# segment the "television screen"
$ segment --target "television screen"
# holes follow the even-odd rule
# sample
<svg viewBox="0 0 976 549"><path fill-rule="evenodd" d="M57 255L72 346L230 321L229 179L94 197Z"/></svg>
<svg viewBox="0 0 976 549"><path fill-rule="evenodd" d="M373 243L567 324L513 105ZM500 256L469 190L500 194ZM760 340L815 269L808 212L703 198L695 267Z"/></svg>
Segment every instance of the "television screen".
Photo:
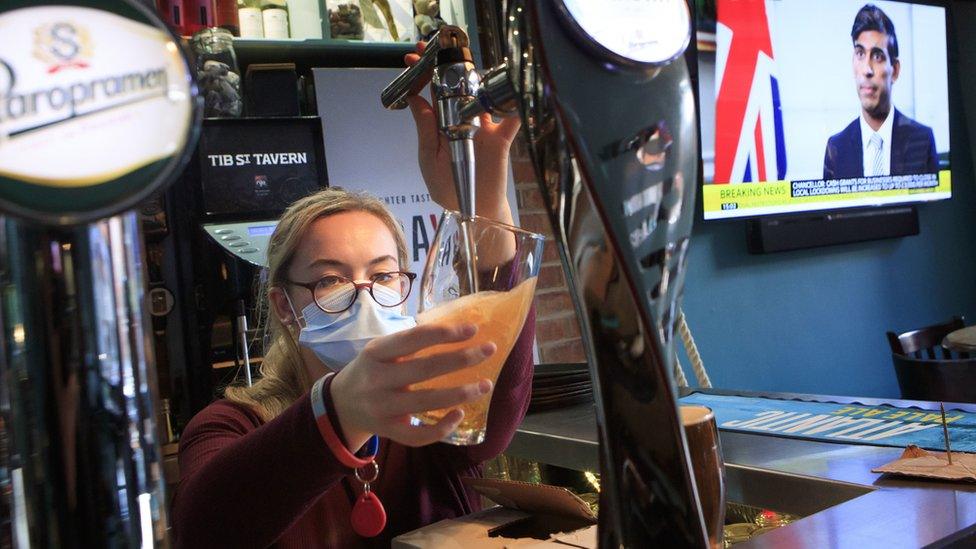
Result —
<svg viewBox="0 0 976 549"><path fill-rule="evenodd" d="M849 0L698 0L698 46L700 115L703 164L703 213L706 220L947 199L951 194L946 22L946 8L931 3Z"/></svg>

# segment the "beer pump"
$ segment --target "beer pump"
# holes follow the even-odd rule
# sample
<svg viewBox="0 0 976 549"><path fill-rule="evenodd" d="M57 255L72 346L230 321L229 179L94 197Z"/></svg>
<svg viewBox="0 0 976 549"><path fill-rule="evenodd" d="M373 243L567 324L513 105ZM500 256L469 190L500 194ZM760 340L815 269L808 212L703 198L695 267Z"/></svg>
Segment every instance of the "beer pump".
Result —
<svg viewBox="0 0 976 549"><path fill-rule="evenodd" d="M571 0L510 0L494 32L504 38L504 62L480 76L466 60L458 71L462 30L446 26L434 37L419 62L399 76L381 95L385 107L399 108L433 67L432 93L445 134L486 112L500 116L519 114L578 313L595 390L601 449L600 547L696 547L708 542L672 380L674 334L692 223L699 152L694 102L684 54L691 36L691 16L685 0L590 2ZM472 172L462 170L474 158L469 146L451 146L459 197L471 196Z"/></svg>
<svg viewBox="0 0 976 549"><path fill-rule="evenodd" d="M473 139L480 126L480 121L477 116L461 114L462 108L473 102L480 85L480 75L475 69L466 33L458 27L444 26L432 37L419 61L396 78L380 95L385 108L400 109L407 107L406 97L419 91L417 84L429 71L433 70L431 81L431 95L436 104L439 130L449 139L452 167L460 213L466 217L475 216L475 167Z"/></svg>
<svg viewBox="0 0 976 549"><path fill-rule="evenodd" d="M497 67L483 78L474 65L466 33L458 27L446 25L431 37L419 61L402 73L380 93L383 106L392 109L401 109L407 106L406 97L419 92L422 82L431 70L431 96L435 104L439 130L447 137L450 149L452 168L459 211L462 215L461 232L464 243L459 252L468 264L467 286L477 289L476 257L465 220L473 218L476 213L475 157L473 139L480 126L480 114L487 112L494 114L513 115L517 112L512 105L505 66ZM490 94L492 90L502 97L497 98ZM503 100L506 107L497 107Z"/></svg>

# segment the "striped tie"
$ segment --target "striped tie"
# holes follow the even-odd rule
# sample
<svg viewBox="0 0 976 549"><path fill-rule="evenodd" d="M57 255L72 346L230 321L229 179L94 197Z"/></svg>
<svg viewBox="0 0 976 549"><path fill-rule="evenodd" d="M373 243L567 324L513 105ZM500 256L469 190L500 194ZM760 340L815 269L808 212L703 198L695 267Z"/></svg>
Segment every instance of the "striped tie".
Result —
<svg viewBox="0 0 976 549"><path fill-rule="evenodd" d="M883 140L878 133L873 133L869 142L869 149L873 147L875 151L872 166L873 166L872 173L865 175L870 176L878 176L883 175L882 168L883 170Z"/></svg>

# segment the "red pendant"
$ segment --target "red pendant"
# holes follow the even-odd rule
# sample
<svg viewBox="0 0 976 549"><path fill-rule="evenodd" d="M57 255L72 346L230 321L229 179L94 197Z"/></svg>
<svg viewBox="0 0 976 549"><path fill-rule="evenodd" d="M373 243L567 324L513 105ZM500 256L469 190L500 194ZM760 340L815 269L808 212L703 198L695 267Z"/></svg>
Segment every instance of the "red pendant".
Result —
<svg viewBox="0 0 976 549"><path fill-rule="evenodd" d="M353 529L357 534L363 537L374 537L384 530L386 523L386 513L382 504L373 492L364 492L357 500L352 510L351 517L351 521Z"/></svg>

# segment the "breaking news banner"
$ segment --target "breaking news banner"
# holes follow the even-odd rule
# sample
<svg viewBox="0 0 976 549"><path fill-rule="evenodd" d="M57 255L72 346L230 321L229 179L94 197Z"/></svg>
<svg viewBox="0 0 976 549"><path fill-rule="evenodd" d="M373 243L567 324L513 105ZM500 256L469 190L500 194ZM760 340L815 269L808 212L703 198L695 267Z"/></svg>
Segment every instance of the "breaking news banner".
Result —
<svg viewBox="0 0 976 549"><path fill-rule="evenodd" d="M795 181L791 183L791 197L798 197L832 195L838 194L845 195L870 192L900 190L915 191L922 190L926 192L939 186L938 176L934 174L920 174L916 175L865 177L834 180Z"/></svg>
<svg viewBox="0 0 976 549"><path fill-rule="evenodd" d="M854 200L861 205L876 205L902 203L906 201L906 197L923 196L929 199L948 198L951 194L951 171L943 170L936 174L918 174L914 175L865 177L830 180L775 181L759 183L743 183L732 185L704 185L703 190L704 212L725 212L730 214L753 215L809 211L815 209L829 209L850 206Z"/></svg>
<svg viewBox="0 0 976 549"><path fill-rule="evenodd" d="M912 444L931 450L945 449L940 412L908 408L788 400L695 393L680 399L680 404L693 404L706 406L713 409L719 429L838 443L904 447ZM950 429L953 449L966 452L976 452L976 414L953 409L947 406L946 421Z"/></svg>

